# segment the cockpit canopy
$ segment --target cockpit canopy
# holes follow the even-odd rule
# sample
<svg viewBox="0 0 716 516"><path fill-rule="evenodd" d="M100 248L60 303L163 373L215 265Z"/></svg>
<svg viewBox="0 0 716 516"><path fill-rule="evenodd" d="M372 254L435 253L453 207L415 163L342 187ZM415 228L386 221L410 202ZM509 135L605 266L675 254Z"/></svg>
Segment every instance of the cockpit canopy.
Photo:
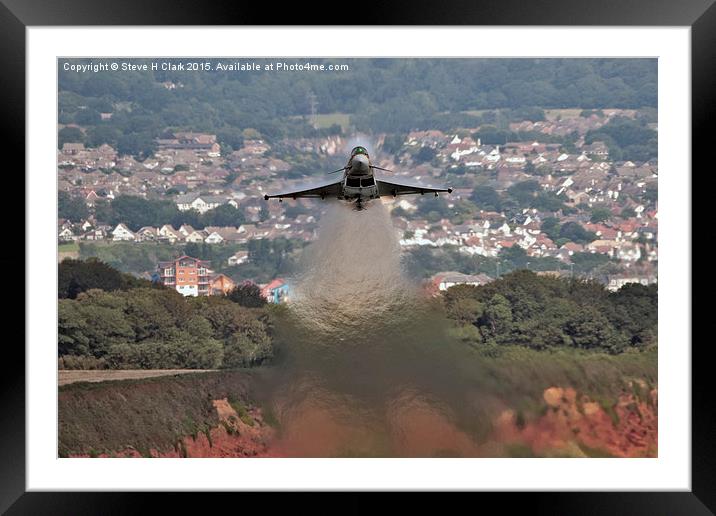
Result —
<svg viewBox="0 0 716 516"><path fill-rule="evenodd" d="M367 156L368 156L368 152L365 148L361 146L357 146L352 149L351 153L351 157L360 154Z"/></svg>

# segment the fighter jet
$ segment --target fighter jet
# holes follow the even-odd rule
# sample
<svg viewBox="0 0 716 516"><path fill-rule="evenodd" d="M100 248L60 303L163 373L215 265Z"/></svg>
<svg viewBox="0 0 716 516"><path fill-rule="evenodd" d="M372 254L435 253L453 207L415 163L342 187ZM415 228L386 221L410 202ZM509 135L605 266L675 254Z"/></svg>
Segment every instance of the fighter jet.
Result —
<svg viewBox="0 0 716 516"><path fill-rule="evenodd" d="M300 198L335 198L355 203L356 209L362 210L366 201L385 196L391 196L396 197L400 195L434 193L436 197L439 192L452 192L452 188L435 187L404 180L387 179L376 177L374 170L390 172L390 170L379 167L372 164L367 150L362 146L353 147L346 166L329 174L343 172L342 176L337 179L329 178L311 184L307 184L295 190L264 195L264 199L278 198L280 202L285 198L295 199Z"/></svg>

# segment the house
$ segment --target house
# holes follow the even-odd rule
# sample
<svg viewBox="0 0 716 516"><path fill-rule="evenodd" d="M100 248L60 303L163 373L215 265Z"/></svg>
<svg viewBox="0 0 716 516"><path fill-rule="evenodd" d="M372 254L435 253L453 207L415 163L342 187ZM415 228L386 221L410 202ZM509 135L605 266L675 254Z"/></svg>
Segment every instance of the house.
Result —
<svg viewBox="0 0 716 516"><path fill-rule="evenodd" d="M187 224L183 224L179 229L179 232L185 237L196 231L194 229L192 226Z"/></svg>
<svg viewBox="0 0 716 516"><path fill-rule="evenodd" d="M169 241L171 243L181 240L183 240L183 234L174 229L172 225L165 224L158 230L157 235L157 239Z"/></svg>
<svg viewBox="0 0 716 516"><path fill-rule="evenodd" d="M225 295L235 288L235 283L232 279L227 276L223 274L218 274L210 279L209 287L209 291L210 295Z"/></svg>
<svg viewBox="0 0 716 516"><path fill-rule="evenodd" d="M93 229L86 233L82 235L82 239L85 240L96 241L106 239L107 235L106 231L102 228L96 228L98 229Z"/></svg>
<svg viewBox="0 0 716 516"><path fill-rule="evenodd" d="M62 153L68 155L75 155L85 150L84 143L64 143L62 147Z"/></svg>
<svg viewBox="0 0 716 516"><path fill-rule="evenodd" d="M204 240L205 243L212 244L217 244L221 243L225 240L224 239L219 232L215 231L213 231L209 233L209 234Z"/></svg>
<svg viewBox="0 0 716 516"><path fill-rule="evenodd" d="M208 226L204 229L208 236L204 239L206 243L215 244L226 242L240 242L245 240L245 235L240 234L238 229L234 227L224 227Z"/></svg>
<svg viewBox="0 0 716 516"><path fill-rule="evenodd" d="M444 291L453 286L458 285L467 285L480 286L491 282L493 279L485 274L481 273L477 275L469 275L458 272L451 271L438 273L431 277L430 282L434 290L439 291Z"/></svg>
<svg viewBox="0 0 716 516"><path fill-rule="evenodd" d="M157 272L159 280L166 286L174 289L184 296L202 296L210 294L209 266L210 262L184 255L171 261L159 262L157 266Z"/></svg>
<svg viewBox="0 0 716 516"><path fill-rule="evenodd" d="M158 234L158 230L155 228L150 226L146 226L139 229L135 234L135 239L137 242L148 241L153 241L157 240Z"/></svg>
<svg viewBox="0 0 716 516"><path fill-rule="evenodd" d="M60 241L62 241L66 242L75 240L76 238L73 232L70 227L65 227L59 232L58 237Z"/></svg>
<svg viewBox="0 0 716 516"><path fill-rule="evenodd" d="M617 258L624 261L631 262L635 262L639 260L642 255L641 250L641 246L638 244L630 244L624 243L618 248L617 253Z"/></svg>
<svg viewBox="0 0 716 516"><path fill-rule="evenodd" d="M97 200L100 199L99 195L93 190L86 195L85 199L85 203L90 207L94 206Z"/></svg>
<svg viewBox="0 0 716 516"><path fill-rule="evenodd" d="M114 241L134 241L136 237L134 233L123 223L119 223L116 227L112 232L112 236Z"/></svg>
<svg viewBox="0 0 716 516"><path fill-rule="evenodd" d="M207 236L206 232L202 230L197 232L196 230L186 236L185 241L188 243L200 243L204 242Z"/></svg>
<svg viewBox="0 0 716 516"><path fill-rule="evenodd" d="M653 275L617 275L609 277L607 289L611 291L616 291L625 285L636 283L646 285L657 283L657 277Z"/></svg>
<svg viewBox="0 0 716 516"><path fill-rule="evenodd" d="M211 154L219 155L220 151L220 147L216 142L216 135L200 133L186 132L178 132L173 134L173 138L159 139L156 141L158 150L192 150L205 151Z"/></svg>
<svg viewBox="0 0 716 516"><path fill-rule="evenodd" d="M187 194L178 196L176 200L177 208L181 211L187 211L193 209L202 214L225 203L225 199L221 197L199 194L193 193L195 194Z"/></svg>
<svg viewBox="0 0 716 516"><path fill-rule="evenodd" d="M290 290L288 284L282 278L277 278L261 288L261 295L270 303L278 304L288 302L290 299Z"/></svg>
<svg viewBox="0 0 716 516"><path fill-rule="evenodd" d="M227 262L229 266L233 266L242 264L248 262L249 257L248 255L248 251L237 251L235 254L228 258Z"/></svg>

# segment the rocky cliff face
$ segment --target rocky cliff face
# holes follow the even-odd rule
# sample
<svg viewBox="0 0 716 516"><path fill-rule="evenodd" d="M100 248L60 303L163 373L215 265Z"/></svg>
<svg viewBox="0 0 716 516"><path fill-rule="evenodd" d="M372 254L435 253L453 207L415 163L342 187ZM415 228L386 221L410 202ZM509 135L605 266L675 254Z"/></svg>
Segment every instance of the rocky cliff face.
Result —
<svg viewBox="0 0 716 516"><path fill-rule="evenodd" d="M219 425L206 431L198 432L192 436L184 436L172 449L166 450L149 449L148 454L152 457L163 457L167 458L192 457L217 458L226 457L266 457L271 456L268 445L273 440L274 430L263 421L260 409L251 408L240 415L227 399L223 398L212 402L219 418ZM111 454L103 453L92 456L101 457L141 457L146 456L131 446ZM90 457L86 454L72 454L71 457Z"/></svg>
<svg viewBox="0 0 716 516"><path fill-rule="evenodd" d="M401 434L402 456L435 456L433 448L438 445L439 450L453 449L457 456L570 457L657 457L657 390L648 388L644 382L633 381L633 392L624 392L615 399L593 399L568 387L550 387L543 391L541 414L529 418L514 409L507 407L497 413L492 425L493 430L484 442L476 443L467 434L440 417L438 426L433 420L438 416L425 406L423 411L398 412L392 416L392 424ZM154 457L259 457L298 456L294 453L286 453L287 439L277 439L277 431L265 423L260 409L241 405L237 409L225 398L212 401L219 422L217 426L183 438L170 450L151 449L143 453L131 447L108 454L91 455L102 457L137 457L150 455ZM321 428L303 428L302 432L323 436ZM313 421L320 427L320 418ZM74 457L91 456L73 454Z"/></svg>
<svg viewBox="0 0 716 516"><path fill-rule="evenodd" d="M642 394L622 393L617 400L596 401L578 393L572 388L551 387L544 391L545 413L538 418L526 421L512 409L505 409L496 419L494 439L501 444L523 446L536 456L603 456L626 457L657 457L657 389L648 390L644 383L635 381L635 391Z"/></svg>

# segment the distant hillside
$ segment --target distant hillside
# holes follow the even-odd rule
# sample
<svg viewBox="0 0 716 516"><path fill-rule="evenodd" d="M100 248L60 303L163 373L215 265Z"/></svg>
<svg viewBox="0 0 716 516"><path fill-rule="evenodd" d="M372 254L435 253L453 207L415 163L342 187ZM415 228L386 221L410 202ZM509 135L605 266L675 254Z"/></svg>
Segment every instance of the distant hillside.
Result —
<svg viewBox="0 0 716 516"><path fill-rule="evenodd" d="M90 145L109 143L123 149L132 149L159 136L169 127L216 133L222 146L240 147L243 130L252 129L271 140L285 136L303 136L317 133L307 121L314 94L319 114L350 113L351 124L363 131L386 132L435 127L460 120L479 122L479 117L462 112L479 110L539 108L655 108L657 101L657 61L653 59L339 59L323 60L317 59L310 62L348 64L351 70L324 72L206 72L134 71L83 73L59 69L59 123L73 123L88 128L85 137ZM346 116L322 132L340 131ZM277 59L255 59L257 63L274 63ZM207 60L215 71L218 60ZM69 60L75 65L89 60ZM138 59L136 63L151 61Z"/></svg>

